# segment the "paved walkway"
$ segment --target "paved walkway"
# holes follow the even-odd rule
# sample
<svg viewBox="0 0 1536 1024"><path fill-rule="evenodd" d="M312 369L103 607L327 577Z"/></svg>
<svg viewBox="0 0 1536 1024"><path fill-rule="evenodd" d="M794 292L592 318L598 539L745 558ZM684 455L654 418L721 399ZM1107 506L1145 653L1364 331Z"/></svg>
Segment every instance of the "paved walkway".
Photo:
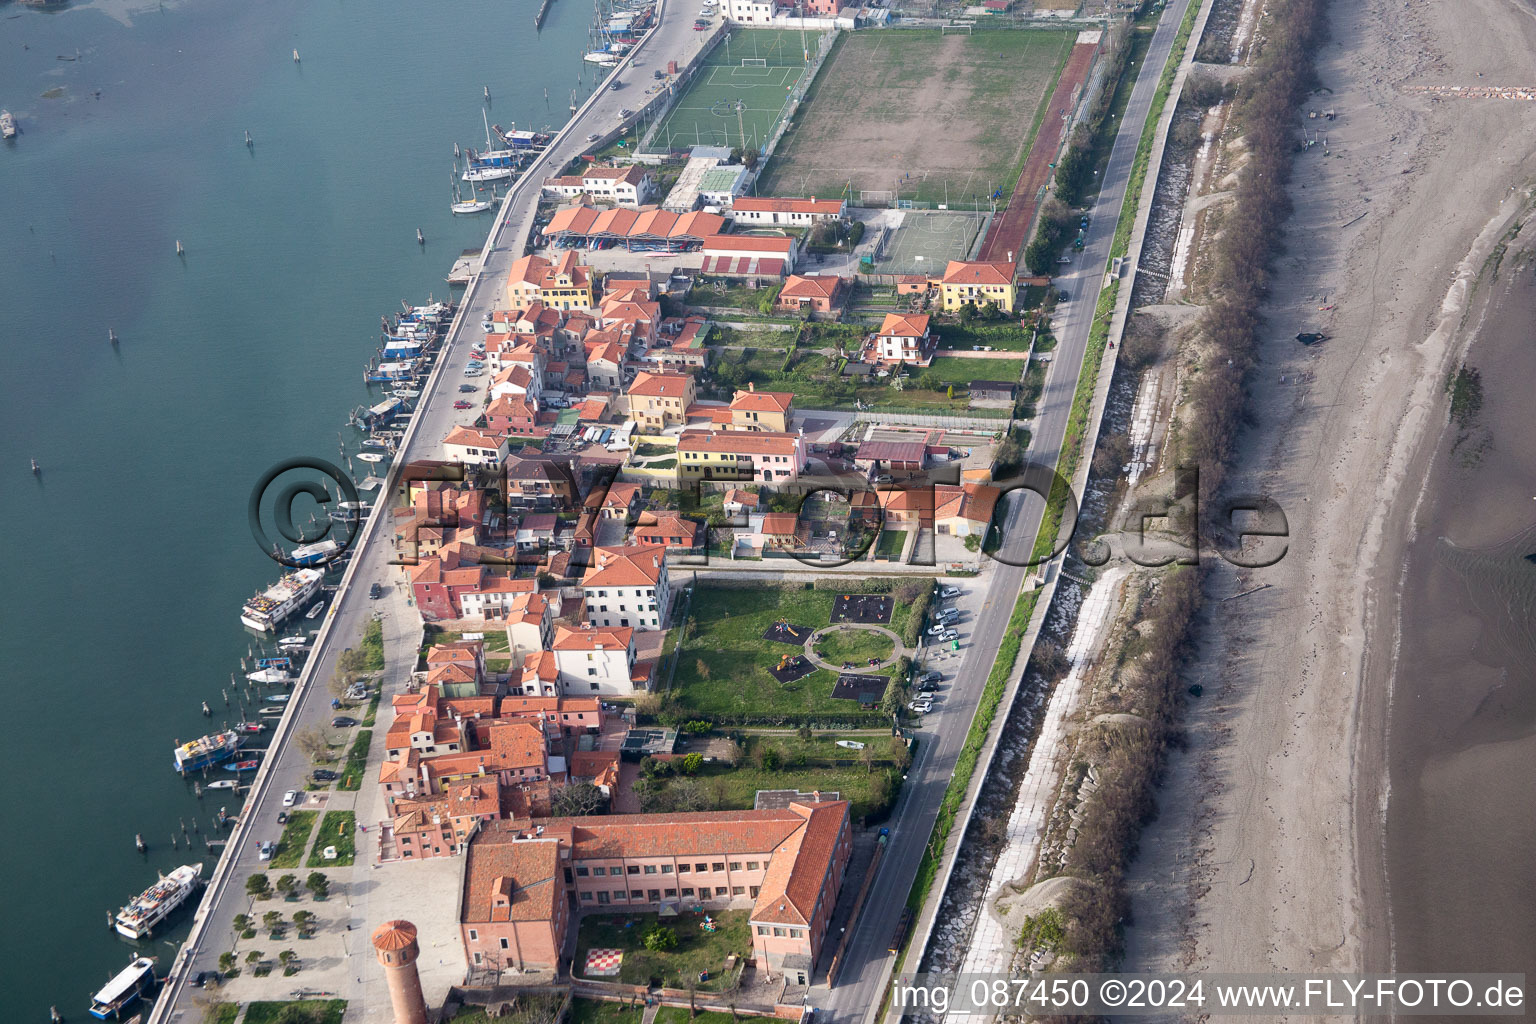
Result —
<svg viewBox="0 0 1536 1024"><path fill-rule="evenodd" d="M851 623L840 623L823 627L810 635L804 646L807 659L820 668L836 672L874 670L882 669L894 664L903 656L910 655L898 635L888 628L873 624ZM883 635L893 643L893 653L887 658L874 665L853 665L850 669L834 664L820 657L815 650L816 644L841 631L850 629L867 631Z"/></svg>

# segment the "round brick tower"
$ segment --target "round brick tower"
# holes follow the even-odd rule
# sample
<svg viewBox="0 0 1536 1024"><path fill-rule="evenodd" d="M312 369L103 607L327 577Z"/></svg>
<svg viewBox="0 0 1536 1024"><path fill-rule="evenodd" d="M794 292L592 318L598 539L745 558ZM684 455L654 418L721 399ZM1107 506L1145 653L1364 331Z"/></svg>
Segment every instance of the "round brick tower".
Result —
<svg viewBox="0 0 1536 1024"><path fill-rule="evenodd" d="M416 927L408 921L392 920L381 925L373 932L371 939L379 963L383 966L394 1012L395 1024L427 1024L427 1012L416 963L419 957Z"/></svg>

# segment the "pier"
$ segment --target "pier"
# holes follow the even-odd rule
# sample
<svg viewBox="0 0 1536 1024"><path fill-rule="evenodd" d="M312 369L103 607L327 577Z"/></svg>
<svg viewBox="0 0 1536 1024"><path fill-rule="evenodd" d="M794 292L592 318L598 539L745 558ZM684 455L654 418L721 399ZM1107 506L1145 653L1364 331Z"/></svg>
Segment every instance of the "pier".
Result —
<svg viewBox="0 0 1536 1024"><path fill-rule="evenodd" d="M539 8L535 16L535 26L536 30L541 29L546 16L553 0L542 0Z"/></svg>

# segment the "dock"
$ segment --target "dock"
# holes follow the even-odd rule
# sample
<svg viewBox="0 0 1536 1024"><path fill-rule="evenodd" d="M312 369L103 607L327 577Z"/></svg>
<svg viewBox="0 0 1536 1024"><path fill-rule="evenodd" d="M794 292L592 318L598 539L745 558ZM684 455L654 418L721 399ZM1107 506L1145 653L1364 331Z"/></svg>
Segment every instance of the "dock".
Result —
<svg viewBox="0 0 1536 1024"><path fill-rule="evenodd" d="M535 16L535 25L536 31L540 29L553 0L541 0L540 6Z"/></svg>
<svg viewBox="0 0 1536 1024"><path fill-rule="evenodd" d="M482 249L476 248L463 250L460 255L455 261L446 280L450 285L459 286L468 286L480 264Z"/></svg>

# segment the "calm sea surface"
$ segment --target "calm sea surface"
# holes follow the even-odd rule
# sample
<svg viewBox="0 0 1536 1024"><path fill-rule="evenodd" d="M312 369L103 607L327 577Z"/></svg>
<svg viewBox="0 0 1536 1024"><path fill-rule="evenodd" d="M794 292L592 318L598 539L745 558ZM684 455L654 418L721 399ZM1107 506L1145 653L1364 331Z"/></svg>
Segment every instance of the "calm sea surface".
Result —
<svg viewBox="0 0 1536 1024"><path fill-rule="evenodd" d="M168 6L76 5L44 12L0 2L0 104L18 117L24 134L0 148L0 640L0 672L10 724L0 755L11 825L0 849L4 926L0 960L0 1018L42 1022L51 1003L78 1020L90 995L135 949L106 930L106 914L190 855L170 846L184 819L208 832L221 799L197 800L170 770L172 742L204 733L203 699L222 712L219 692L251 643L237 617L242 600L278 573L250 536L244 509L254 482L273 463L294 455L334 456L347 410L369 398L360 373L376 347L379 314L448 291L443 280L459 250L482 243L492 215L455 219L448 211L453 143L484 145L482 86L492 90L491 121L531 129L564 122L593 11L589 0L557 0L541 34L531 28L536 0L464 0L451 4L196 0ZM185 925L148 945L168 958ZM146 858L132 848L136 831L151 844Z"/></svg>

